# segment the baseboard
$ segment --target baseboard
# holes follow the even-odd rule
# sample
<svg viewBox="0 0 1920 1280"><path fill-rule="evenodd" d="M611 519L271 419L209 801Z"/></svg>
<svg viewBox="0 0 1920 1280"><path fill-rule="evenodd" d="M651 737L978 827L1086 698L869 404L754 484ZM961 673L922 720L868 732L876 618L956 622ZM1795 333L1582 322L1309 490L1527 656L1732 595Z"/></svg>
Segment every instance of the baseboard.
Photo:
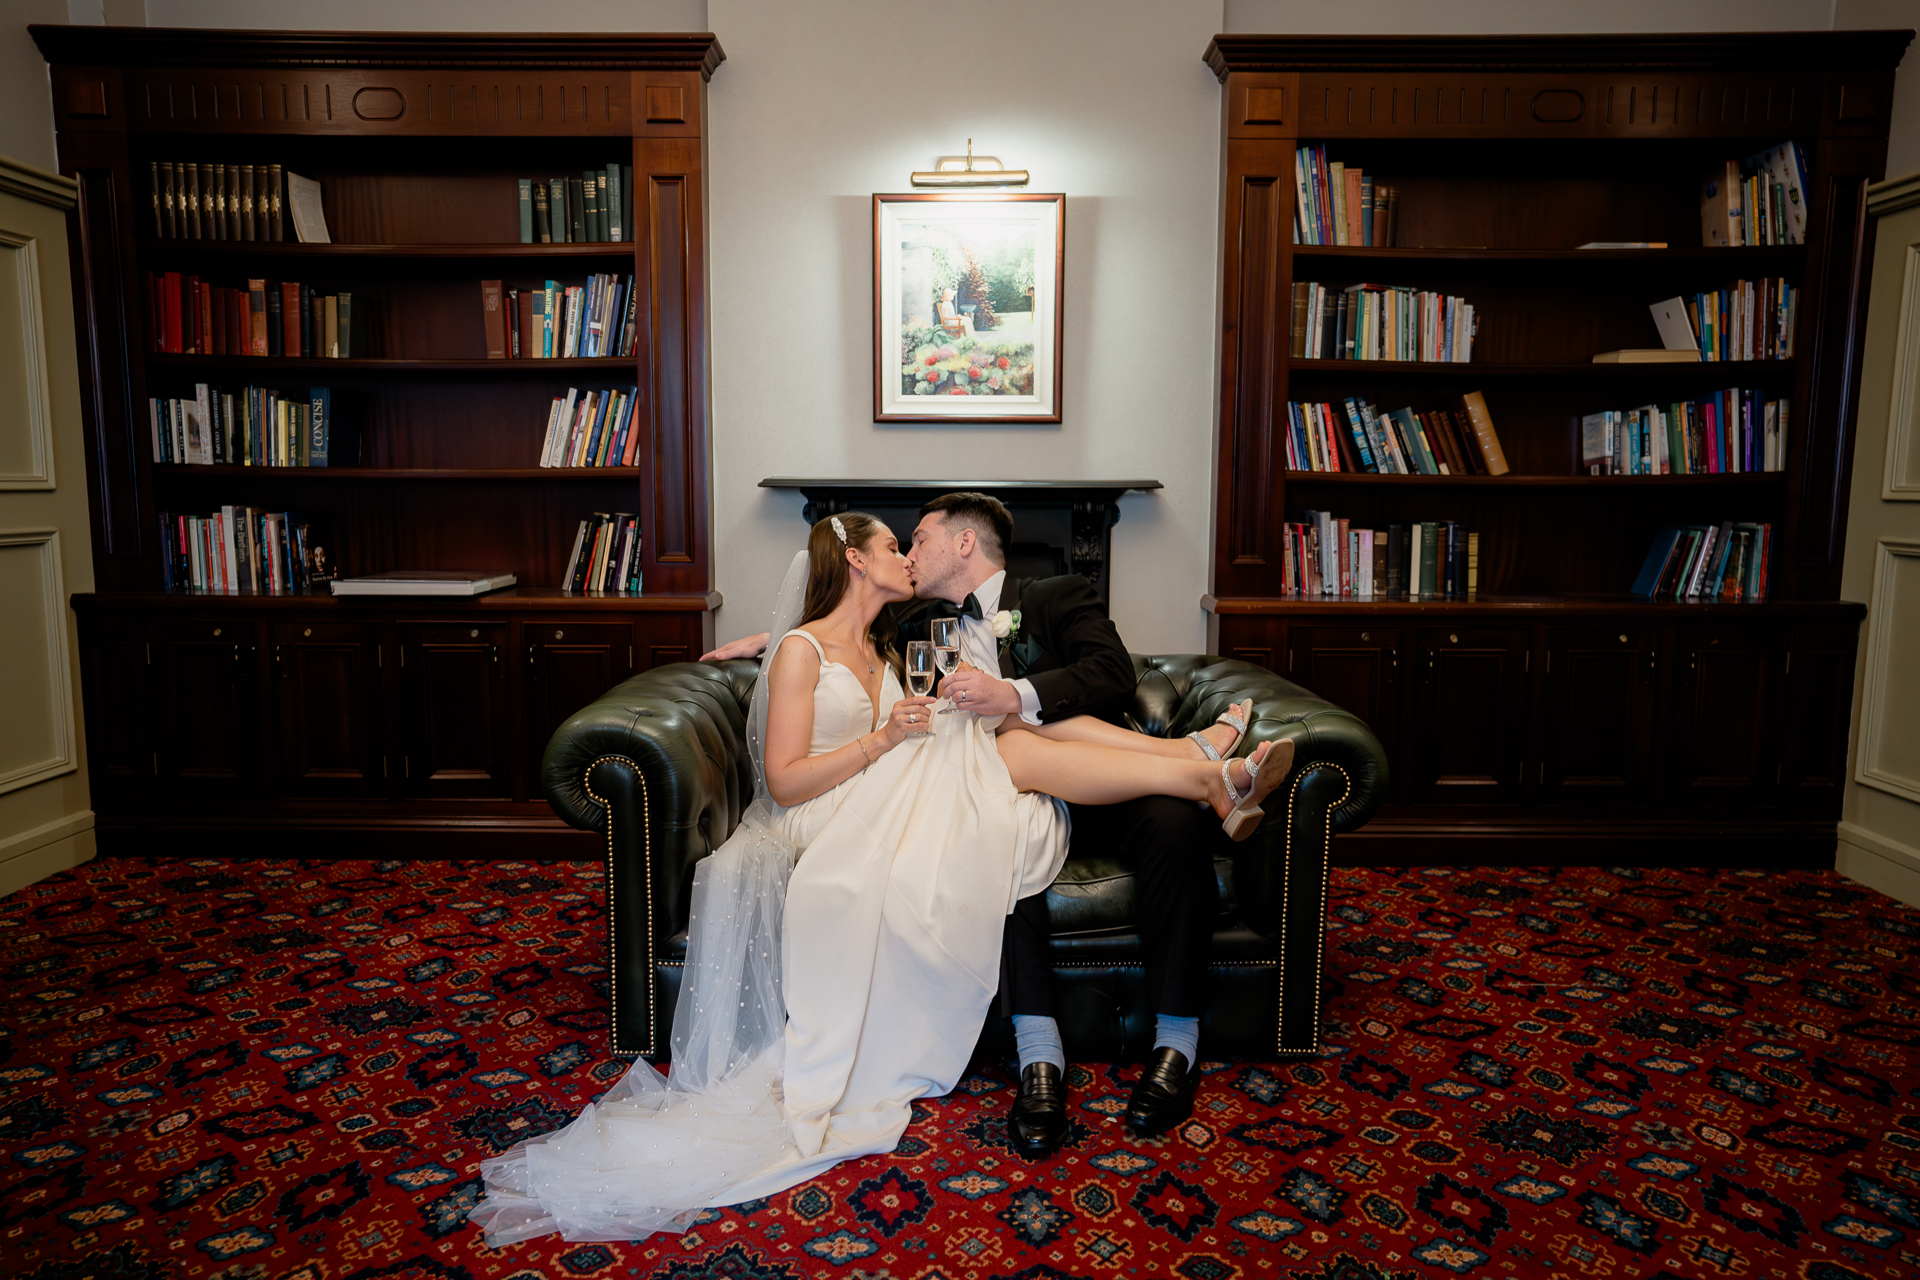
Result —
<svg viewBox="0 0 1920 1280"><path fill-rule="evenodd" d="M1920 850L1893 840L1852 823L1842 822L1838 828L1838 847L1835 866L1843 875L1908 905L1920 907Z"/></svg>
<svg viewBox="0 0 1920 1280"><path fill-rule="evenodd" d="M1416 818L1377 818L1359 831L1334 837L1330 858L1336 866L1448 865L1453 866L1678 866L1712 868L1830 869L1834 866L1835 822L1818 820L1728 821L1709 819L1568 819L1538 816L1511 820L1466 819L1455 821L1427 816Z"/></svg>
<svg viewBox="0 0 1920 1280"><path fill-rule="evenodd" d="M0 896L8 895L59 872L81 865L96 856L95 815L90 811L83 811L0 841Z"/></svg>

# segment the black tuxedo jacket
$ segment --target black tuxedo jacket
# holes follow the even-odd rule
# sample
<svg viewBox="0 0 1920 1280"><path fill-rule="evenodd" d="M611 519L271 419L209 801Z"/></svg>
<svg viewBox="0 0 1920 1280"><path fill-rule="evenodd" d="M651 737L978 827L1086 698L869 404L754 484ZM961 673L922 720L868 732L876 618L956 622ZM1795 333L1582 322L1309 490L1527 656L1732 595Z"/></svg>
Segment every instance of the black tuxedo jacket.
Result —
<svg viewBox="0 0 1920 1280"><path fill-rule="evenodd" d="M1091 583L1079 574L1047 578L1005 579L998 608L1003 611L1020 610L1022 622L1016 636L998 643L1001 677L1006 679L1023 678L1030 680L1039 698L1041 721L1048 722L1086 713L1117 722L1134 691L1133 662ZM895 606L902 647L907 640L928 638L929 601L917 600Z"/></svg>

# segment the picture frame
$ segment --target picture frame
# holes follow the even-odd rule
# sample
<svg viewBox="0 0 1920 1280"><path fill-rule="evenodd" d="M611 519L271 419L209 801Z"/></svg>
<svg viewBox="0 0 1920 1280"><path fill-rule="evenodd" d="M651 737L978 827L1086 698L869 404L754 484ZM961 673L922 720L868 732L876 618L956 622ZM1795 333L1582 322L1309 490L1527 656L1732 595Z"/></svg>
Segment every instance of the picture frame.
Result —
<svg viewBox="0 0 1920 1280"><path fill-rule="evenodd" d="M874 418L876 422L990 425L1061 423L1065 195L1055 193L944 192L874 195Z"/></svg>

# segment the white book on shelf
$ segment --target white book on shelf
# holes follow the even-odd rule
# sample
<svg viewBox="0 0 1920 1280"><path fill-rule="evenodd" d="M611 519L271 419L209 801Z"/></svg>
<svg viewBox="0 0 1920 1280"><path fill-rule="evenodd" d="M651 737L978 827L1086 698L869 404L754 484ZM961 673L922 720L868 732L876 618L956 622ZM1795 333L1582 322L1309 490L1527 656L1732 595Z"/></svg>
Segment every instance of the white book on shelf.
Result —
<svg viewBox="0 0 1920 1280"><path fill-rule="evenodd" d="M221 509L221 525L223 560L223 586L229 590L239 590L239 580L236 529L236 509L230 505L224 505Z"/></svg>
<svg viewBox="0 0 1920 1280"><path fill-rule="evenodd" d="M564 399L556 396L549 405L549 413L539 457L539 467L549 468L555 465L554 458L554 438Z"/></svg>
<svg viewBox="0 0 1920 1280"><path fill-rule="evenodd" d="M559 403L550 433L550 460L547 465L554 467L564 467L570 465L572 437L571 431L579 395L578 388L569 387L567 394Z"/></svg>
<svg viewBox="0 0 1920 1280"><path fill-rule="evenodd" d="M451 570L393 570L352 578L334 580L331 585L332 594L339 595L429 596L474 596L517 584L516 574L503 571Z"/></svg>

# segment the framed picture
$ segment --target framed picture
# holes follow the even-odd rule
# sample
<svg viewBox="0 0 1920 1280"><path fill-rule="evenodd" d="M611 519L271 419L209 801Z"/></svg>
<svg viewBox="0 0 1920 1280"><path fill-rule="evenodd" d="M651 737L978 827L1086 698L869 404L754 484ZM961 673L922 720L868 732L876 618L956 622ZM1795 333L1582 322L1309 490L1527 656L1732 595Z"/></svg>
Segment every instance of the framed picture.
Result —
<svg viewBox="0 0 1920 1280"><path fill-rule="evenodd" d="M1061 297L1063 285L1064 194L943 193L874 195L875 421L988 424L1057 423L1061 421Z"/></svg>

